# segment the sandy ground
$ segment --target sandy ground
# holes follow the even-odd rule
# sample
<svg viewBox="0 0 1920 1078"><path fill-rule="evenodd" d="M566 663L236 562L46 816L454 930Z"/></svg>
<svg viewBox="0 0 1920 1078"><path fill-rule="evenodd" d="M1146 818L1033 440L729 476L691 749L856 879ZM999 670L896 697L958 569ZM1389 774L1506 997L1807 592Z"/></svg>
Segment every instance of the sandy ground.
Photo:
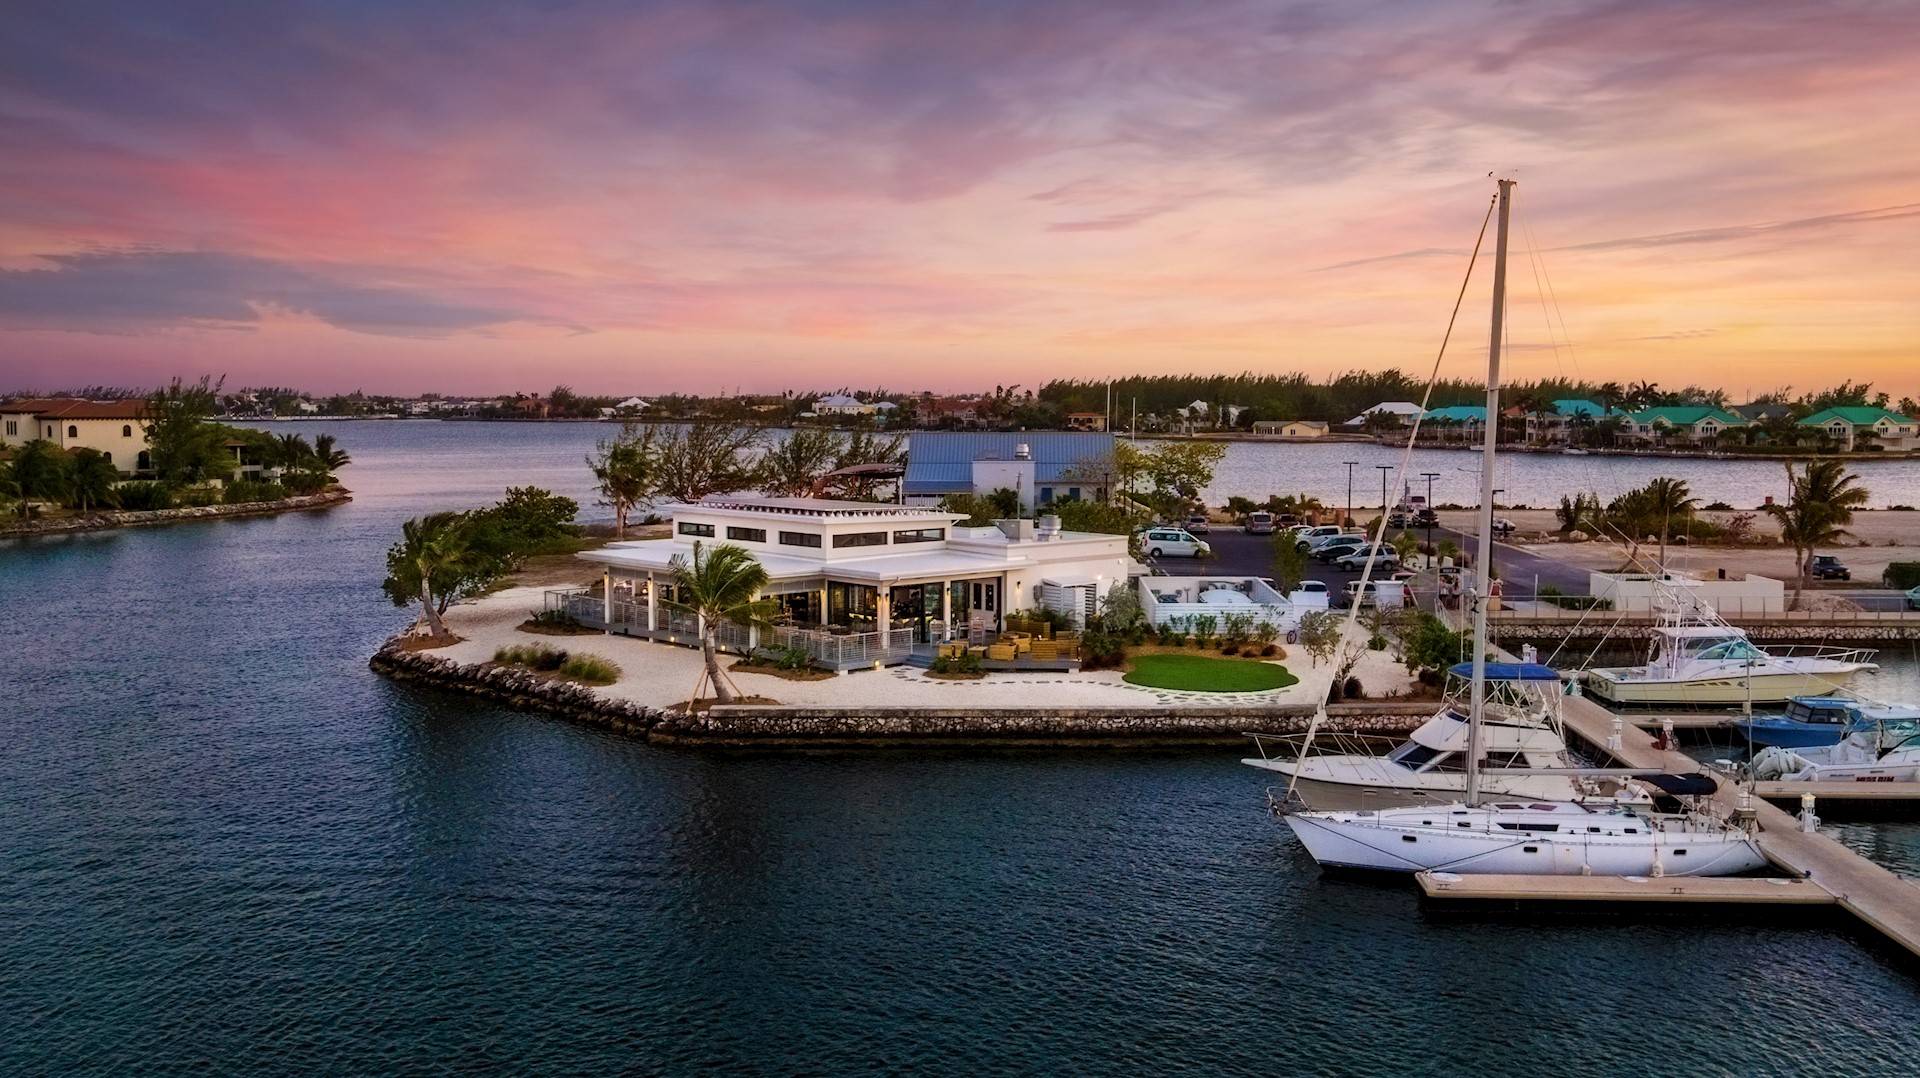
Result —
<svg viewBox="0 0 1920 1078"><path fill-rule="evenodd" d="M1920 511L1873 510L1857 512L1850 528L1854 536L1842 545L1822 551L1839 555L1852 571L1855 586L1877 587L1883 569L1892 561L1920 560ZM1791 581L1795 570L1793 550L1779 546L1732 547L1704 545L1696 547L1669 546L1668 564L1671 568L1708 576L1723 568L1731 575L1758 574ZM1538 555L1596 570L1615 570L1627 562L1627 546L1620 542L1573 543L1544 541L1558 525L1553 512L1542 510L1501 511L1520 528L1511 544ZM1473 513L1448 511L1439 514L1443 526L1466 530L1474 528ZM1778 529L1770 517L1755 514L1754 536L1777 542ZM1733 513L1703 511L1701 517L1723 524ZM1643 554L1651 564L1654 554L1643 547Z"/></svg>
<svg viewBox="0 0 1920 1078"><path fill-rule="evenodd" d="M1331 662L1314 667L1307 655L1290 656L1286 668L1302 680L1283 689L1250 693L1180 692L1127 685L1118 671L993 673L978 681L948 681L929 678L918 668L904 666L857 671L818 681L801 682L751 674L734 678L744 693L761 695L794 706L971 708L1024 710L1039 707L1131 708L1182 705L1260 708L1306 705L1324 696L1333 672ZM556 637L524 633L516 627L541 605L546 583L515 586L448 610L446 621L462 642L436 652L463 664L490 661L497 647L534 642L605 657L622 667L621 678L599 692L656 708L687 701L701 670L701 655L696 649L613 635ZM1408 692L1414 683L1389 652L1365 652L1354 670L1371 697Z"/></svg>

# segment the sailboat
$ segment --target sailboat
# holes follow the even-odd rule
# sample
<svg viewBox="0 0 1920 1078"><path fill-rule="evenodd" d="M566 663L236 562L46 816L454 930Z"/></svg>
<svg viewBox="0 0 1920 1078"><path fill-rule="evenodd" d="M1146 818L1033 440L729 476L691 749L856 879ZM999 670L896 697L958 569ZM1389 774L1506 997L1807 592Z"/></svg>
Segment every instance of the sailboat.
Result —
<svg viewBox="0 0 1920 1078"><path fill-rule="evenodd" d="M1296 810L1287 800L1269 802L1321 866L1404 872L1710 876L1749 871L1766 863L1753 833L1711 815L1701 797L1715 790L1711 778L1687 776L1662 777L1654 784L1688 806L1678 812L1655 812L1641 805L1517 798L1488 801L1483 796L1481 756L1488 681L1486 597L1478 585L1473 592L1474 623L1463 800L1446 804L1337 811ZM1486 415L1499 415L1499 376L1512 179L1500 179L1496 198L1498 214ZM1490 565L1496 429L1488 423L1483 446L1478 565Z"/></svg>

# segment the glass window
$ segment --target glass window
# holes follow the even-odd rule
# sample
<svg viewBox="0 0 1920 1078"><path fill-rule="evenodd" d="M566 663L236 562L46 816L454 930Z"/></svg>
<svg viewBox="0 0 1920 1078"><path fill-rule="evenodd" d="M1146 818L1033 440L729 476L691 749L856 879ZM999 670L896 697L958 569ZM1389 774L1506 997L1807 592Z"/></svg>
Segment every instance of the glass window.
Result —
<svg viewBox="0 0 1920 1078"><path fill-rule="evenodd" d="M78 434L77 425L69 425L67 435L70 438L77 438Z"/></svg>
<svg viewBox="0 0 1920 1078"><path fill-rule="evenodd" d="M764 543L766 539L766 529L762 529L728 526L727 531L727 537L731 540L738 540Z"/></svg>
<svg viewBox="0 0 1920 1078"><path fill-rule="evenodd" d="M1387 758L1410 769L1416 771L1442 754L1439 750L1432 749L1413 741L1408 741L1391 752Z"/></svg>
<svg viewBox="0 0 1920 1078"><path fill-rule="evenodd" d="M887 544L887 532L878 532L850 533L839 534L833 537L833 548L843 548L877 546Z"/></svg>
<svg viewBox="0 0 1920 1078"><path fill-rule="evenodd" d="M822 545L820 534L788 531L779 531L778 536L779 544L791 546L818 548Z"/></svg>
<svg viewBox="0 0 1920 1078"><path fill-rule="evenodd" d="M908 543L938 541L944 540L944 528L923 528L922 529L898 530L893 533L893 543Z"/></svg>
<svg viewBox="0 0 1920 1078"><path fill-rule="evenodd" d="M123 430L122 437L132 437L132 430L131 425L123 425Z"/></svg>
<svg viewBox="0 0 1920 1078"><path fill-rule="evenodd" d="M6 422L6 433L10 436L17 436L18 432L18 422L10 420Z"/></svg>
<svg viewBox="0 0 1920 1078"><path fill-rule="evenodd" d="M715 525L690 522L678 522L677 527L678 533L682 535L711 537L716 534Z"/></svg>

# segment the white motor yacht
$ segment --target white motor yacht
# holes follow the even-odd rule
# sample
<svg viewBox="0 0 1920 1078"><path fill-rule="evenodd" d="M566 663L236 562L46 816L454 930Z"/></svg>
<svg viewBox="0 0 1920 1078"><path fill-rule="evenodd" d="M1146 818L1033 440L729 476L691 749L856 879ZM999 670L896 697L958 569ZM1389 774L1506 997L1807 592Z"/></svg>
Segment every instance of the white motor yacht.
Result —
<svg viewBox="0 0 1920 1078"><path fill-rule="evenodd" d="M1757 755L1750 766L1754 779L1761 781L1896 783L1920 782L1920 707L1887 705L1859 707L1860 716L1874 725L1851 732L1832 745L1799 748L1771 747Z"/></svg>
<svg viewBox="0 0 1920 1078"><path fill-rule="evenodd" d="M1662 613L1646 662L1637 666L1591 669L1585 673L1585 685L1594 695L1614 703L1648 705L1779 703L1798 697L1825 696L1845 688L1857 672L1877 670L1872 649L1813 646L1793 646L1764 649L1752 643L1744 631L1732 625L1684 590L1684 579L1660 589Z"/></svg>

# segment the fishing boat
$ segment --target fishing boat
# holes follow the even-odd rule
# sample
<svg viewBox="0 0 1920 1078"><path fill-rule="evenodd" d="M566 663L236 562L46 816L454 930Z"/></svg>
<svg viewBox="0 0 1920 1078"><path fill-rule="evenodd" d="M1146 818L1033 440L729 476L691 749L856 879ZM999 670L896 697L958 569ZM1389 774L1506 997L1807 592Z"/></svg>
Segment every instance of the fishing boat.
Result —
<svg viewBox="0 0 1920 1078"><path fill-rule="evenodd" d="M1825 646L1791 646L1763 649L1686 590L1686 579L1661 577L1655 599L1660 614L1645 663L1633 666L1589 669L1583 676L1588 692L1612 703L1638 705L1688 705L1780 703L1799 697L1827 696L1846 688L1858 672L1877 670L1872 649Z"/></svg>
<svg viewBox="0 0 1920 1078"><path fill-rule="evenodd" d="M1920 708L1912 705L1851 703L1848 731L1831 744L1808 746L1773 745L1759 752L1749 767L1755 779L1762 781L1810 781L1891 783L1920 782Z"/></svg>
<svg viewBox="0 0 1920 1078"><path fill-rule="evenodd" d="M1772 747L1795 748L1813 748L1833 745L1849 734L1871 728L1872 722L1862 716L1859 705L1853 701L1836 697L1798 697L1789 701L1783 713L1738 719L1733 723L1756 752Z"/></svg>
<svg viewBox="0 0 1920 1078"><path fill-rule="evenodd" d="M1261 754L1242 763L1284 775L1299 801L1312 809L1353 810L1451 803L1465 796L1472 664L1462 663L1447 671L1451 691L1439 711L1403 740L1348 733L1293 735L1250 734ZM1558 710L1563 681L1554 669L1535 663L1487 663L1485 688L1480 739L1482 790L1497 797L1533 800L1599 800L1649 803L1649 794L1619 777L1582 770L1568 752Z"/></svg>
<svg viewBox="0 0 1920 1078"><path fill-rule="evenodd" d="M1708 876L1734 874L1765 864L1750 826L1736 826L1714 815L1705 797L1717 788L1707 776L1660 776L1645 780L1678 802L1680 811L1657 811L1642 805L1514 798L1487 799L1483 796L1481 748L1488 686L1487 634L1488 596L1478 584L1473 588L1473 656L1470 672L1463 800L1446 804L1337 811L1311 810L1295 804L1293 789L1279 799L1269 792L1269 804L1321 866L1396 872L1438 871L1484 873ZM1498 415L1511 180L1499 179L1486 415ZM1488 423L1483 439L1478 563L1490 565L1496 425Z"/></svg>

